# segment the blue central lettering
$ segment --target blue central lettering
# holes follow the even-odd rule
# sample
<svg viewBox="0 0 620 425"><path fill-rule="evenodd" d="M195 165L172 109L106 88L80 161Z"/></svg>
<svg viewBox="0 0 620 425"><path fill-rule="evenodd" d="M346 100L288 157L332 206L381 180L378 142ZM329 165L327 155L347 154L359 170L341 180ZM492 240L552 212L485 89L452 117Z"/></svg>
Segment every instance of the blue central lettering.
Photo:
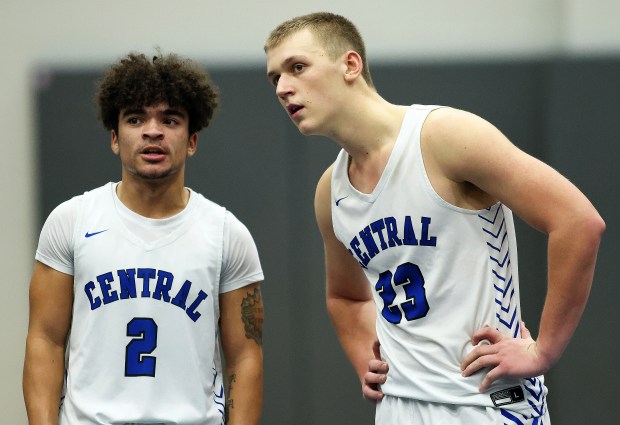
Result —
<svg viewBox="0 0 620 425"><path fill-rule="evenodd" d="M430 229L431 217L421 217L419 233L420 237L416 237L412 220L410 216L405 216L400 229L397 220L393 217L386 217L373 222L358 232L358 236L354 237L349 244L350 248L349 251L358 261L363 268L367 268L368 263L379 253L388 249L405 245L408 246L420 246L435 247L437 244L437 236L431 236Z"/></svg>
<svg viewBox="0 0 620 425"><path fill-rule="evenodd" d="M91 310L96 310L102 306L121 300L134 299L138 297L136 279L142 280L142 289L140 293L140 298L150 298L177 306L183 310L192 321L196 322L201 316L200 308L209 295L201 289L191 298L192 281L185 280L182 285L175 285L174 275L170 272L151 268L131 268L117 270L116 274L108 272L99 275L93 280L84 285L84 291L90 305ZM155 281L154 288L151 293L151 281ZM188 299L192 300L188 307Z"/></svg>
<svg viewBox="0 0 620 425"><path fill-rule="evenodd" d="M128 269L124 270L119 270L117 271L120 282L120 299L136 298L137 297L135 277L135 269Z"/></svg>
<svg viewBox="0 0 620 425"><path fill-rule="evenodd" d="M149 268L139 268L137 274L138 278L143 279L143 288L141 293L141 297L145 298L149 298L151 295L149 288L150 286L150 280L155 277L156 272L155 269Z"/></svg>

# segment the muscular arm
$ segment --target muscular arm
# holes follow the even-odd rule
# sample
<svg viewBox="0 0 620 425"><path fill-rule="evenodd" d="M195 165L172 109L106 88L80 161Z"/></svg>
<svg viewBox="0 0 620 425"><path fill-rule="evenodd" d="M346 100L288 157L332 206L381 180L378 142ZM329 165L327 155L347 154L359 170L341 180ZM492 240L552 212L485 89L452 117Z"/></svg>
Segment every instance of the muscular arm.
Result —
<svg viewBox="0 0 620 425"><path fill-rule="evenodd" d="M470 184L479 189L491 199L500 201L531 226L548 235L548 287L537 340L529 338L524 341L500 338L493 329L484 329L474 334L473 343L486 338L495 343L477 348L464 360L462 365L466 376L485 366L495 366L482 383L482 390L500 376L533 376L545 372L557 362L570 340L579 322L590 292L599 244L605 224L591 203L574 185L552 168L516 148L492 125L480 118L462 111L446 109L436 111L429 116L428 125L423 134L423 151L439 187L461 187Z"/></svg>
<svg viewBox="0 0 620 425"><path fill-rule="evenodd" d="M263 323L263 306L259 283L255 283L220 295L221 318L220 323L222 342L226 366L225 370L227 423L231 425L240 424L259 424L262 409L263 387L262 331Z"/></svg>
<svg viewBox="0 0 620 425"><path fill-rule="evenodd" d="M325 173L318 183L315 198L315 208L316 218L323 238L326 270L326 297L327 309L341 345L354 368L362 384L362 391L367 398L379 398L380 393L370 393L365 380L369 369L369 361L375 359L373 352L373 345L377 339L375 328L375 321L376 315L374 303L367 280L360 266L335 236L333 230L331 212L331 167ZM380 380L385 381L385 376L381 376Z"/></svg>
<svg viewBox="0 0 620 425"><path fill-rule="evenodd" d="M73 277L55 270L37 261L32 274L30 286L30 312L23 377L23 392L30 425L52 425L57 423L65 369L65 346L70 325L73 300Z"/></svg>

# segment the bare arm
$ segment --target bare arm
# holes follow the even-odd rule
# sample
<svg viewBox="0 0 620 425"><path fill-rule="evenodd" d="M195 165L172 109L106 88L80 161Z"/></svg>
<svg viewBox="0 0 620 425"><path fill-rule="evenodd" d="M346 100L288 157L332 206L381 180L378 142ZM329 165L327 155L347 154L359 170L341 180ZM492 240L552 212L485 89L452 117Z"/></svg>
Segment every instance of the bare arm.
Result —
<svg viewBox="0 0 620 425"><path fill-rule="evenodd" d="M73 300L73 276L59 272L37 261L32 274L30 286L30 312L23 377L23 392L30 425L56 425L58 419L60 398L63 386L65 367L65 345L70 326Z"/></svg>
<svg viewBox="0 0 620 425"><path fill-rule="evenodd" d="M436 111L430 116L424 138L425 159L429 159L431 170L440 171L436 174L438 185L455 186L473 185L494 200L499 200L510 208L529 225L548 235L548 287L537 340L528 337L521 340L504 339L494 329L483 329L473 335L474 344L483 339L490 339L494 344L478 347L464 359L462 367L466 376L483 367L494 367L483 380L481 390L486 389L490 383L501 376L534 376L545 372L558 361L574 333L586 304L592 283L598 248L605 224L591 203L574 185L552 168L518 149L492 125L480 118L462 111L447 109Z"/></svg>
<svg viewBox="0 0 620 425"><path fill-rule="evenodd" d="M220 295L221 316L220 323L222 342L226 366L225 374L226 384L226 411L227 423L231 425L240 424L246 425L258 424L261 416L263 393L263 366L262 347L263 305L259 282Z"/></svg>
<svg viewBox="0 0 620 425"><path fill-rule="evenodd" d="M369 374L369 362L376 362L372 346L377 340L375 325L376 312L368 282L360 266L335 236L333 230L331 214L331 167L325 173L318 183L315 198L315 208L316 218L323 238L325 255L327 308L341 345L353 366L362 384L362 392L367 399L379 399L382 395L374 384L385 382L385 375ZM371 369L376 370L378 366L374 364ZM388 372L385 365L382 370Z"/></svg>

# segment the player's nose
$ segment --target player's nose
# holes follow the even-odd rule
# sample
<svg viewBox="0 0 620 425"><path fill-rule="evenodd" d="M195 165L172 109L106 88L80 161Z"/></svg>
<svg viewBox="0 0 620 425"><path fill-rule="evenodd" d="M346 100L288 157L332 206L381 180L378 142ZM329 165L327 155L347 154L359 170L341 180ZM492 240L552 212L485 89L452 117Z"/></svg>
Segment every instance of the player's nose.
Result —
<svg viewBox="0 0 620 425"><path fill-rule="evenodd" d="M276 87L276 94L280 99L284 99L294 93L294 89L292 85L292 81L283 74L278 80Z"/></svg>
<svg viewBox="0 0 620 425"><path fill-rule="evenodd" d="M145 121L142 134L144 138L156 139L163 136L163 132L162 125L155 119L151 119L146 121Z"/></svg>

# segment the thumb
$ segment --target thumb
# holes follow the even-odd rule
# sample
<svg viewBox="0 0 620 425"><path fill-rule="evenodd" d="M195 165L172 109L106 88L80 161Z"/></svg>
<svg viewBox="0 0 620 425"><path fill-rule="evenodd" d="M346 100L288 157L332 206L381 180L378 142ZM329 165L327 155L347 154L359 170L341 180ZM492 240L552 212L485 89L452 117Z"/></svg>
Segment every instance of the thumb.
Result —
<svg viewBox="0 0 620 425"><path fill-rule="evenodd" d="M372 347L373 352L375 359L380 360L381 360L380 347L380 342L377 340L375 340Z"/></svg>
<svg viewBox="0 0 620 425"><path fill-rule="evenodd" d="M521 335L522 339L527 339L531 338L531 336L530 332L526 327L524 321L521 321L520 324Z"/></svg>

